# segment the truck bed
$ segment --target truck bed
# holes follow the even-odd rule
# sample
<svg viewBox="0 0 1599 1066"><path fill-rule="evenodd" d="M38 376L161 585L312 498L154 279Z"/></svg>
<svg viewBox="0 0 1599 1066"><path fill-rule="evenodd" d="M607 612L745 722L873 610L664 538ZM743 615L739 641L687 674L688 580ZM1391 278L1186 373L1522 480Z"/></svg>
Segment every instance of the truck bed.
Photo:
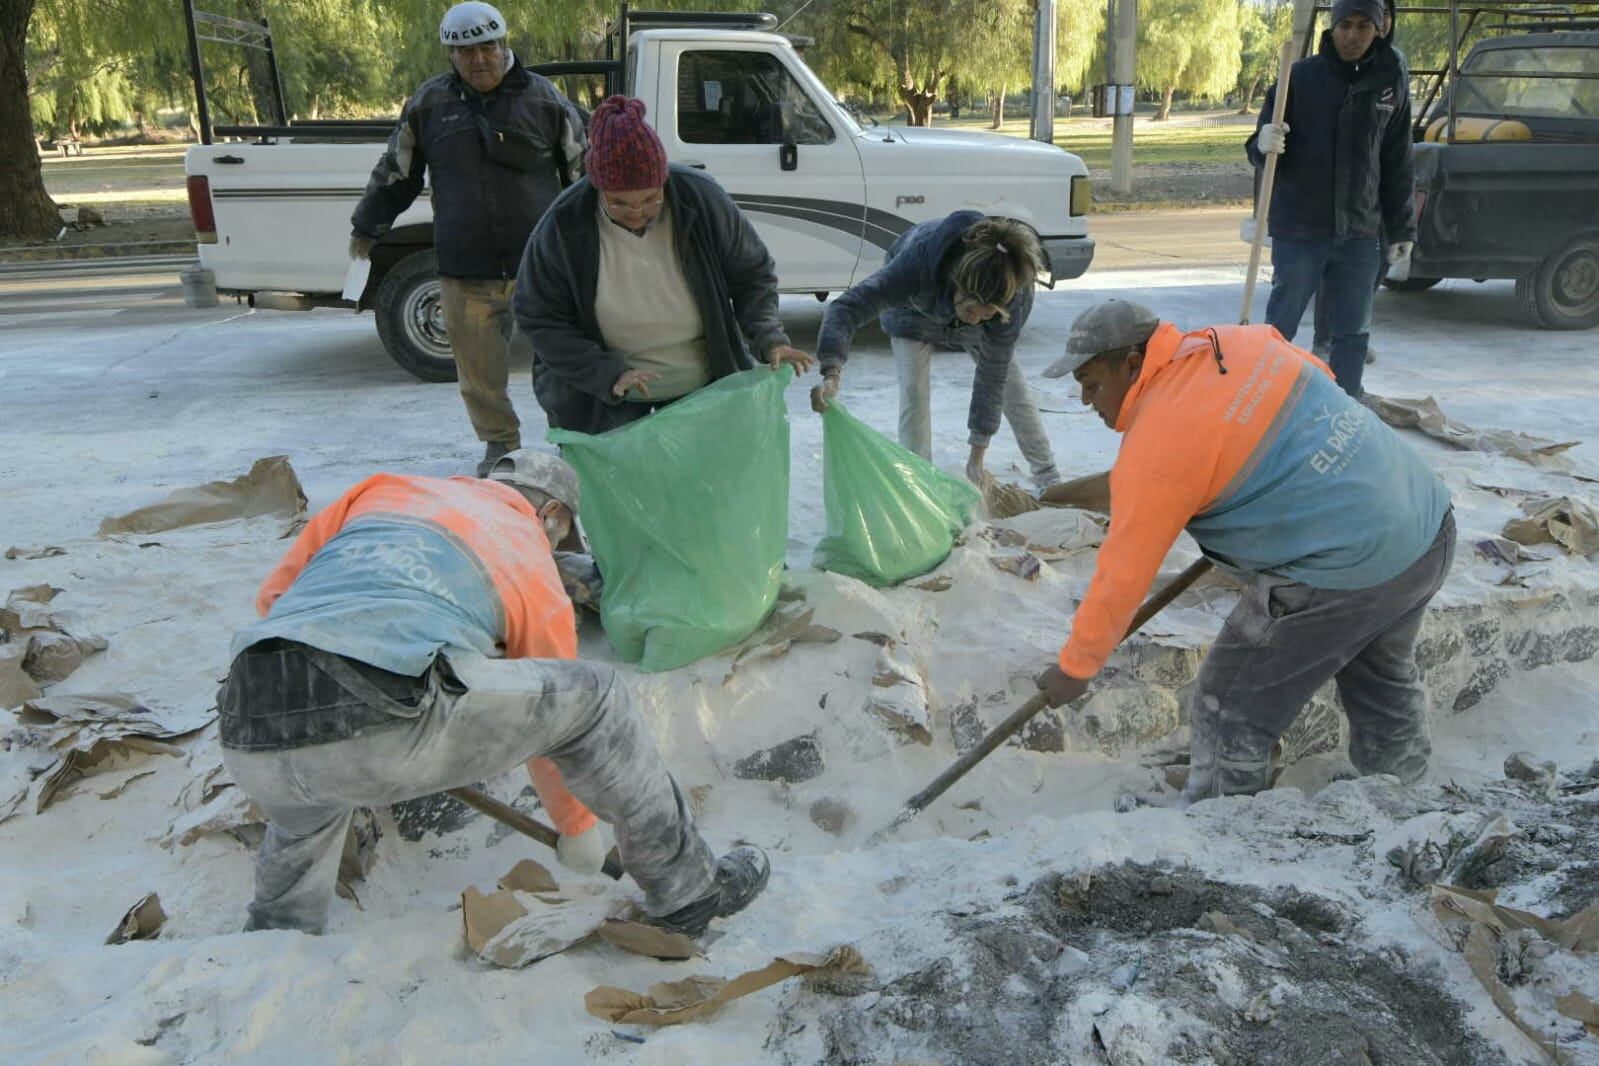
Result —
<svg viewBox="0 0 1599 1066"><path fill-rule="evenodd" d="M1421 209L1417 247L1410 273L1418 277L1515 278L1525 275L1550 254L1585 230L1599 230L1599 144L1487 142L1447 144L1423 143L1415 145L1415 182Z"/></svg>

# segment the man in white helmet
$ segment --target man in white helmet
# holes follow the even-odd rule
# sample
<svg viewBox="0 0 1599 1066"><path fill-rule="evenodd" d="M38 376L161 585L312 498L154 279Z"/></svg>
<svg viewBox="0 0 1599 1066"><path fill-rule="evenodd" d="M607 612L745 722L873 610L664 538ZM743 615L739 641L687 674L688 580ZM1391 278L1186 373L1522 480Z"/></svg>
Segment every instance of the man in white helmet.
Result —
<svg viewBox="0 0 1599 1066"><path fill-rule="evenodd" d="M606 850L597 820L612 824L624 868L644 890L647 912L665 927L698 936L712 919L739 911L765 886L769 866L758 848L740 846L717 860L696 830L684 796L669 774L624 684L610 667L577 661L576 622L550 550L569 533L580 501L576 471L551 452L524 449L500 457L487 480L374 475L314 517L258 592L260 619L235 635L230 673L218 697L224 761L236 782L269 816L246 929L324 930L353 808L400 802L483 780L524 763L560 837L560 862L582 872L599 872Z"/></svg>
<svg viewBox="0 0 1599 1066"><path fill-rule="evenodd" d="M574 179L585 147L583 117L550 81L519 64L507 43L506 19L494 6L475 0L450 7L440 24L439 36L453 70L428 80L412 95L352 217L351 258L368 258L399 215L413 203L430 174L434 245L441 275L444 318L458 370L459 387L472 425L485 450L477 475L484 476L498 457L520 447L520 423L508 393L511 294L526 239L553 199Z"/></svg>

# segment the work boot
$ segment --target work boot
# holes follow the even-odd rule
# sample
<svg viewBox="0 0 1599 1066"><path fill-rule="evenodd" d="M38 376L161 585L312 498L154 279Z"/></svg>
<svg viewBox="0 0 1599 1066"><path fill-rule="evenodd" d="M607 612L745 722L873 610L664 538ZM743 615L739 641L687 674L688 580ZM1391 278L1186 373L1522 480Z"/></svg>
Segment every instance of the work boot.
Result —
<svg viewBox="0 0 1599 1066"><path fill-rule="evenodd" d="M486 443L484 456L476 468L476 477L487 478L497 460L507 454L518 449L519 444L515 442L505 442L491 441Z"/></svg>
<svg viewBox="0 0 1599 1066"><path fill-rule="evenodd" d="M652 923L672 931L696 938L704 934L712 918L726 917L745 909L766 886L770 871L769 860L761 849L753 845L741 845L722 856L717 864L714 887L707 895L669 914L651 919Z"/></svg>

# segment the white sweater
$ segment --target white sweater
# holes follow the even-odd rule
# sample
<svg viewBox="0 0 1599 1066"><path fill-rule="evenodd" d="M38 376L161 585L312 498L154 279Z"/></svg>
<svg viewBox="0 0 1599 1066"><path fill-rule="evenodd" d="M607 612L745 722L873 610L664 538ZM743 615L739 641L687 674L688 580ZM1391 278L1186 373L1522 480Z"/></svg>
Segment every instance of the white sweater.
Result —
<svg viewBox="0 0 1599 1066"><path fill-rule="evenodd" d="M596 317L607 347L623 355L629 368L654 371L661 376L648 384L649 397L630 389L628 400L660 400L678 398L709 383L704 324L676 249L672 214L669 203L650 227L640 236L611 221L598 206L599 259L595 303Z"/></svg>

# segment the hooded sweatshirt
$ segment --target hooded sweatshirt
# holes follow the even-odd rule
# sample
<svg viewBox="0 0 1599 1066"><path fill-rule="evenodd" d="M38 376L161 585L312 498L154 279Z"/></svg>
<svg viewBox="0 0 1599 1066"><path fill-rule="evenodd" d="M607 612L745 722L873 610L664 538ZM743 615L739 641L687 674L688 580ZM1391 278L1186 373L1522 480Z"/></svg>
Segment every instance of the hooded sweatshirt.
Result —
<svg viewBox="0 0 1599 1066"><path fill-rule="evenodd" d="M1320 589L1370 588L1396 577L1422 556L1431 544L1451 503L1447 489L1416 452L1369 409L1343 392L1324 363L1287 342L1272 326L1227 326L1186 333L1164 322L1149 340L1140 374L1125 399L1115 428L1125 436L1110 475L1111 523L1091 582L1058 661L1065 674L1086 679L1096 674L1119 643L1176 538L1186 528L1209 558L1236 572L1274 574Z"/></svg>

